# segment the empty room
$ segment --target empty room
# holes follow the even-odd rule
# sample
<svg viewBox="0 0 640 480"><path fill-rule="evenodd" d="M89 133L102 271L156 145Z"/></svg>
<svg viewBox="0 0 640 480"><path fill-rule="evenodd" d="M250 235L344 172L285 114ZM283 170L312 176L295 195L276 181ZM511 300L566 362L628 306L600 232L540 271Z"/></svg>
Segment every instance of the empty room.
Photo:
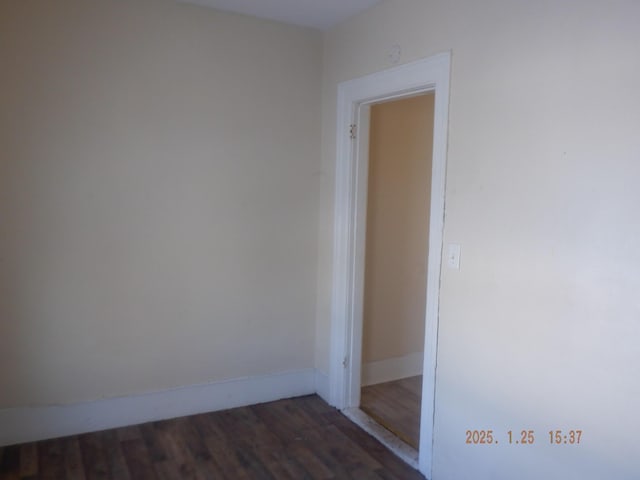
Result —
<svg viewBox="0 0 640 480"><path fill-rule="evenodd" d="M116 479L227 478L231 479L634 480L640 478L637 436L640 431L640 188L640 3L634 0L475 1L461 0L0 0L0 479ZM416 101L429 103L416 120L382 111ZM398 137L387 144L380 128L384 122Z"/></svg>

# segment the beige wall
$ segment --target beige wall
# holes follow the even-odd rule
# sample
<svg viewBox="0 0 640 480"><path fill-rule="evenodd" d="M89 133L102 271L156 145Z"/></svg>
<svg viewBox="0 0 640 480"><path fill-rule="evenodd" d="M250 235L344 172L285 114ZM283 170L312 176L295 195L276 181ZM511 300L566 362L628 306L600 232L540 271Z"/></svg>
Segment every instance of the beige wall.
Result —
<svg viewBox="0 0 640 480"><path fill-rule="evenodd" d="M444 241L462 244L462 269L442 271L434 455L434 480L481 477L496 479L633 479L640 469L637 453L639 378L640 223L637 219L640 135L639 3L634 0L541 1L389 0L325 34L323 70L317 33L210 11L165 0L67 0L51 2L5 0L0 3L0 381L0 407L61 403L313 366L314 307L317 367L328 373L335 143L336 91L339 82L390 67L389 48L400 44L403 63L449 49L453 55ZM557 428L584 430L582 446L548 446L545 432ZM465 429L492 428L503 442L491 447L464 445ZM536 445L507 446L505 431L535 428ZM322 81L322 163L318 169L319 131L320 77Z"/></svg>
<svg viewBox="0 0 640 480"><path fill-rule="evenodd" d="M571 0L558 1L388 0L326 34L324 55L323 172L320 229L317 365L327 373L329 354L333 179L335 155L336 90L339 82L390 67L389 50L395 44L402 46L402 63L445 51L452 51L450 117L444 242L462 244L461 269L442 271L435 416L434 480L478 478L506 479L633 479L640 471L636 440L640 425L636 402L640 395L640 306L637 293L640 289L640 223L638 219L640 164L640 56L640 3L635 1ZM584 430L582 446L549 446L548 430L576 428ZM501 437L498 446L465 445L466 429L492 429ZM538 443L530 446L507 445L507 430L535 429Z"/></svg>
<svg viewBox="0 0 640 480"><path fill-rule="evenodd" d="M374 105L371 109L365 274L363 333L363 362L379 361L423 351L425 318L426 266L428 242L430 193L434 95L428 94Z"/></svg>
<svg viewBox="0 0 640 480"><path fill-rule="evenodd" d="M321 39L318 32L227 14L166 0L62 0L58 1L4 0L0 3L0 336L0 408L72 402L232 378L313 368L318 165L320 118Z"/></svg>

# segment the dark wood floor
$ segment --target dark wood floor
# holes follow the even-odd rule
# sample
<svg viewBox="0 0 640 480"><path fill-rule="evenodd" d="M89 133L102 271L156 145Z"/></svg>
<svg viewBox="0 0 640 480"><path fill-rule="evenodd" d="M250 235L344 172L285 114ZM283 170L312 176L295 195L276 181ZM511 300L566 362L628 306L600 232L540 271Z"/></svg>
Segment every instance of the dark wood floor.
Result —
<svg viewBox="0 0 640 480"><path fill-rule="evenodd" d="M330 407L317 396L313 395L224 411L57 439L0 448L0 480L19 479L121 479L125 480L168 479L276 479L387 479L408 480L424 478L336 410Z"/></svg>
<svg viewBox="0 0 640 480"><path fill-rule="evenodd" d="M416 376L394 381L369 386L361 388L361 409L380 424L417 450L419 441L422 382L422 376Z"/></svg>

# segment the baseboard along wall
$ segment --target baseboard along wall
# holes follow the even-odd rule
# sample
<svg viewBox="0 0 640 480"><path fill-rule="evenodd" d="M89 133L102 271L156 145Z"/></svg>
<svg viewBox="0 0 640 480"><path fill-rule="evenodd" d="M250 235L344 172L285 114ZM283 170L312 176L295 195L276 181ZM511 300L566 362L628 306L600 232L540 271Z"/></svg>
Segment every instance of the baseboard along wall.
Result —
<svg viewBox="0 0 640 480"><path fill-rule="evenodd" d="M316 394L322 398L326 403L330 404L330 400L329 389L330 391L329 383L329 379L328 375L323 372L316 370L315 374L316 380Z"/></svg>
<svg viewBox="0 0 640 480"><path fill-rule="evenodd" d="M424 357L423 352L415 352L404 356L366 363L362 364L362 386L372 385L414 376L422 374Z"/></svg>
<svg viewBox="0 0 640 480"><path fill-rule="evenodd" d="M154 421L250 405L315 393L318 376L314 368L300 371L228 380L206 384L189 386L168 390L67 405L27 407L0 409L0 447L10 445L114 428Z"/></svg>
<svg viewBox="0 0 640 480"><path fill-rule="evenodd" d="M4 446L126 426L196 414L221 410L316 393L328 403L329 397L329 379L327 374L313 369L234 379L136 395L110 398L74 404L0 409L0 447ZM406 356L364 364L362 371L363 386L404 378L422 373L422 353L415 353Z"/></svg>

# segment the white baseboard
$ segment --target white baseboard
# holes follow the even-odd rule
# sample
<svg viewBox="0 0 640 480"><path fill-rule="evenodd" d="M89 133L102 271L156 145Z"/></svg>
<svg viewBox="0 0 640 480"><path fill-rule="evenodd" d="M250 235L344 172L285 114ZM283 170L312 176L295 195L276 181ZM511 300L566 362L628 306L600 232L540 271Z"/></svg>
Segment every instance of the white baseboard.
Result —
<svg viewBox="0 0 640 480"><path fill-rule="evenodd" d="M423 352L415 352L402 357L396 357L384 360L371 362L363 364L362 369L362 385L365 386L401 379L422 374L424 356Z"/></svg>
<svg viewBox="0 0 640 480"><path fill-rule="evenodd" d="M315 374L316 382L316 393L326 402L330 404L329 399L329 380L328 375L320 371L316 370Z"/></svg>
<svg viewBox="0 0 640 480"><path fill-rule="evenodd" d="M70 405L0 409L0 446L9 445L125 426L249 405L315 393L317 376L314 368L301 371L235 379L131 396L112 398Z"/></svg>

